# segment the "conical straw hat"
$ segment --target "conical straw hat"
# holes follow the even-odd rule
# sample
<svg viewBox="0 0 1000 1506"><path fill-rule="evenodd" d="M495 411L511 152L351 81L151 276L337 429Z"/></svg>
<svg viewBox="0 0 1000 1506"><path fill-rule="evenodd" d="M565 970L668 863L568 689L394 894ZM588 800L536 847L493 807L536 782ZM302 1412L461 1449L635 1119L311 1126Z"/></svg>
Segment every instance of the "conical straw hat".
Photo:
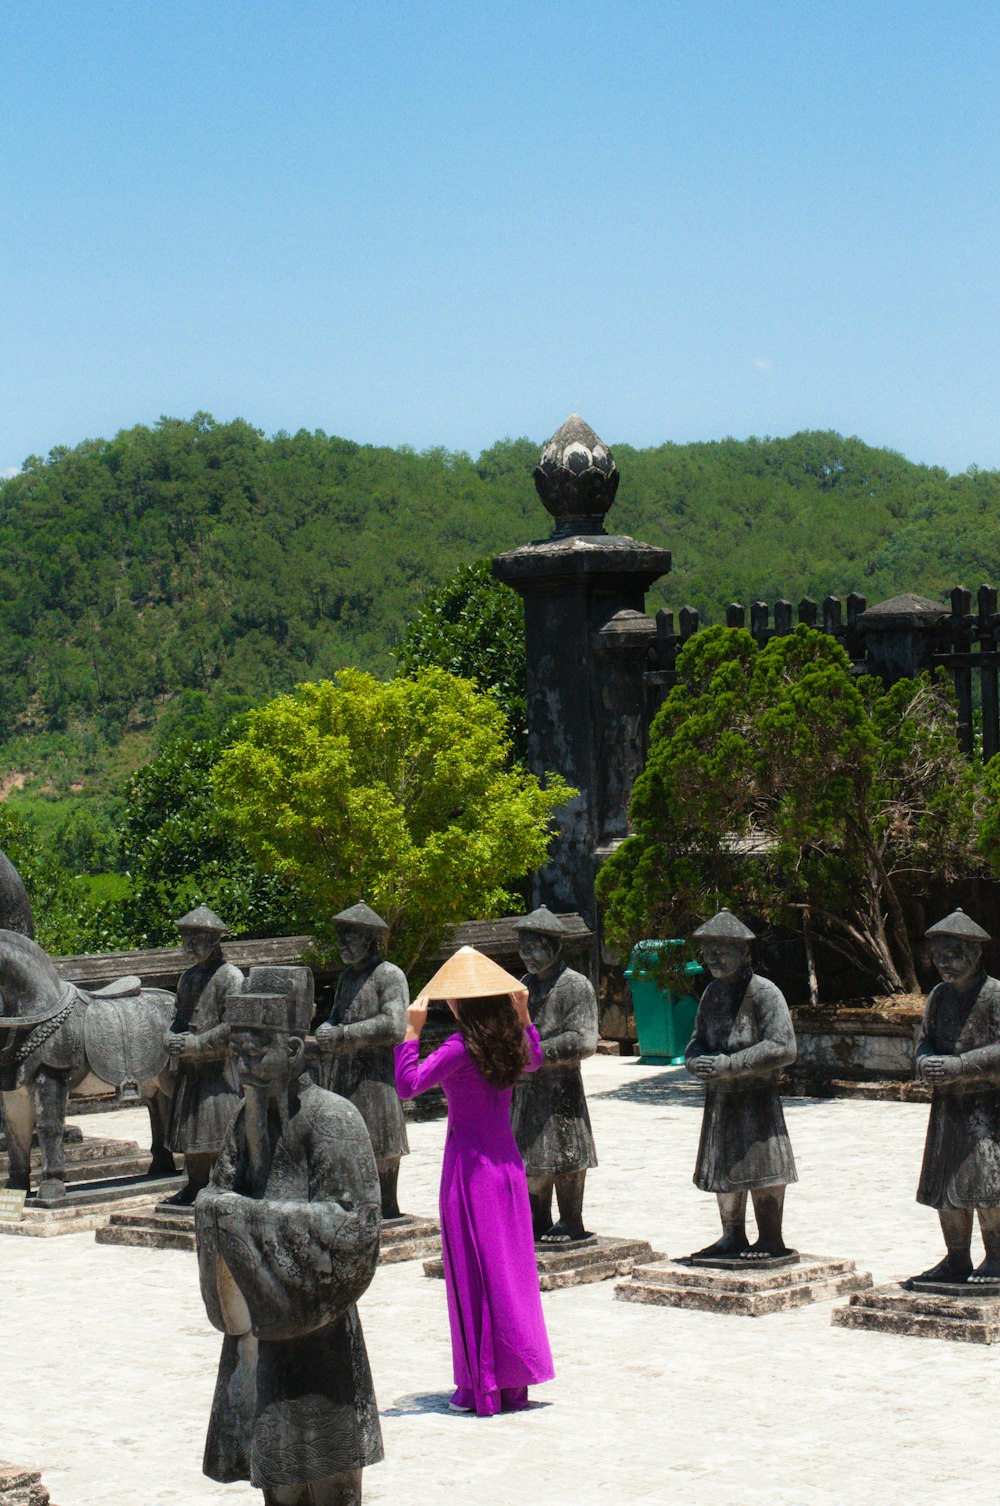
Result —
<svg viewBox="0 0 1000 1506"><path fill-rule="evenodd" d="M446 999L461 1000L503 995L522 990L524 984L489 958L470 946L463 946L443 964L422 991L426 997L437 1000Z"/></svg>

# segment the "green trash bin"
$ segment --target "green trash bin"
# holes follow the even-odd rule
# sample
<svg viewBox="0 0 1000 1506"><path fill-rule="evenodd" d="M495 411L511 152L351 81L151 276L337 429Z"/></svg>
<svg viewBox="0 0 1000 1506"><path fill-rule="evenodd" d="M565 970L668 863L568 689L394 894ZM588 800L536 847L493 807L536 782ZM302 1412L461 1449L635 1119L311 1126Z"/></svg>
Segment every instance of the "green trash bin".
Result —
<svg viewBox="0 0 1000 1506"><path fill-rule="evenodd" d="M625 975L631 990L641 1058L645 1061L673 1064L683 1063L685 1050L692 1035L698 1000L692 991L679 996L656 980L655 972L663 950L684 946L683 940L642 940L633 949ZM683 966L682 973L692 981L703 974L704 969L698 962L690 961Z"/></svg>

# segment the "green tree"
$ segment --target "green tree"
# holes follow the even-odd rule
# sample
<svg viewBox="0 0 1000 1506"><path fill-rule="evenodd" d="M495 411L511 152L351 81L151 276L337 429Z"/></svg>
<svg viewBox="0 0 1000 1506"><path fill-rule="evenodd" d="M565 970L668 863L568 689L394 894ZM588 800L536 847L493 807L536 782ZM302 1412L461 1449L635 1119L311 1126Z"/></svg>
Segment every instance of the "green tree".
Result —
<svg viewBox="0 0 1000 1506"><path fill-rule="evenodd" d="M644 936L689 934L692 926L723 904L778 925L802 927L810 959L813 928L874 975L886 992L913 991L918 986L900 893L900 881L922 873L945 878L969 871L976 858L977 775L957 750L954 707L945 686L927 676L899 682L887 692L874 677L853 678L846 655L831 637L801 626L791 636L774 638L761 650L744 630L711 628L693 638L678 660L678 678L653 725L648 765L635 784L631 812L635 830L602 869L598 886L611 939L626 945ZM810 992L816 998L819 986L811 963Z"/></svg>
<svg viewBox="0 0 1000 1506"><path fill-rule="evenodd" d="M176 941L175 919L201 902L220 913L235 934L279 935L296 933L307 924L301 899L294 889L272 873L263 872L249 849L226 825L217 809L212 780L214 766L237 731L235 726L220 736L199 741L179 738L136 774L126 788L120 859L131 881L128 896L115 904L107 922L116 926L121 944L137 946L171 945Z"/></svg>
<svg viewBox="0 0 1000 1506"><path fill-rule="evenodd" d="M403 674L412 675L421 668L437 666L457 676L474 680L480 689L493 693L506 716L515 756L524 760L527 748L524 615L523 603L516 593L493 578L489 559L461 566L449 579L426 595L414 619L408 624L394 652Z"/></svg>
<svg viewBox="0 0 1000 1506"><path fill-rule="evenodd" d="M306 684L247 715L239 739L222 752L213 774L221 815L262 864L301 889L313 909L317 937L332 938L331 916L363 897L390 925L394 959L409 969L440 941L448 925L472 917L493 917L516 904L510 887L546 858L550 814L573 793L562 779L552 776L545 787L522 769L508 767L510 744L505 718L495 699L467 681L433 668L383 684L362 671L344 669L335 680Z"/></svg>

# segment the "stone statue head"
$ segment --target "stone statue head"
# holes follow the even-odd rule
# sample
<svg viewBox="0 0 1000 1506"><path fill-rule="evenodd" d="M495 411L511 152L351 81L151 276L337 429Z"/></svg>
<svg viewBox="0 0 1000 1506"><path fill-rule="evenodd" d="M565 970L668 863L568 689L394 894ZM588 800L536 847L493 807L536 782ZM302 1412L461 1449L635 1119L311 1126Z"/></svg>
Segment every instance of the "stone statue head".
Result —
<svg viewBox="0 0 1000 1506"><path fill-rule="evenodd" d="M228 931L226 924L205 905L201 905L175 922L181 936L181 943L185 952L196 961L205 961L215 951Z"/></svg>
<svg viewBox="0 0 1000 1506"><path fill-rule="evenodd" d="M381 956L381 944L389 929L387 923L367 905L361 902L339 913L334 918L335 933L341 958L346 966L358 967Z"/></svg>
<svg viewBox="0 0 1000 1506"><path fill-rule="evenodd" d="M983 944L990 939L989 934L961 910L957 909L944 919L929 927L925 934L929 941L932 960L943 981L961 988L969 985L981 970Z"/></svg>
<svg viewBox="0 0 1000 1506"><path fill-rule="evenodd" d="M565 927L560 919L543 905L516 922L514 928L518 935L518 950L523 964L528 972L536 976L545 973L559 958L566 933Z"/></svg>
<svg viewBox="0 0 1000 1506"><path fill-rule="evenodd" d="M292 1033L290 1016L295 1012L295 1002L287 995L242 993L231 997L226 1008L230 1030L230 1047L245 1096L250 1100L268 1100L286 1098L290 1085L301 1074L305 1049L303 1037Z"/></svg>
<svg viewBox="0 0 1000 1506"><path fill-rule="evenodd" d="M701 943L700 951L706 967L715 979L726 980L735 978L750 963L750 942L755 939L754 933L725 908L693 932L693 938Z"/></svg>

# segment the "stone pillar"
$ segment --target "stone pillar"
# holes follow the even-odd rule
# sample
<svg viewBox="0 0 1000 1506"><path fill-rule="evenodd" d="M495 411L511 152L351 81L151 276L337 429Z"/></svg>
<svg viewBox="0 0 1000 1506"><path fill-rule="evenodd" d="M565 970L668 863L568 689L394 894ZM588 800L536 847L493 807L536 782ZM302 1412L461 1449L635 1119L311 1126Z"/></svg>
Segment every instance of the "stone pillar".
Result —
<svg viewBox="0 0 1000 1506"><path fill-rule="evenodd" d="M655 624L643 611L647 588L670 570L671 553L623 536L607 535L603 525L617 489L619 474L610 451L578 415L573 414L543 449L534 476L537 491L556 524L550 537L500 555L493 562L493 575L522 595L525 607L529 766L538 776L558 772L580 793L556 814L557 829L549 863L536 874L532 902L558 912L577 911L595 928L594 880L602 859L627 833L627 809L633 783L644 762L647 735L644 678L648 648L655 638Z"/></svg>
<svg viewBox="0 0 1000 1506"><path fill-rule="evenodd" d="M932 667L934 654L937 647L938 629L947 616L948 607L918 595L904 594L878 604L862 612L857 619L857 628L864 635L866 665L869 670L880 677L887 689L902 678L911 678Z"/></svg>

